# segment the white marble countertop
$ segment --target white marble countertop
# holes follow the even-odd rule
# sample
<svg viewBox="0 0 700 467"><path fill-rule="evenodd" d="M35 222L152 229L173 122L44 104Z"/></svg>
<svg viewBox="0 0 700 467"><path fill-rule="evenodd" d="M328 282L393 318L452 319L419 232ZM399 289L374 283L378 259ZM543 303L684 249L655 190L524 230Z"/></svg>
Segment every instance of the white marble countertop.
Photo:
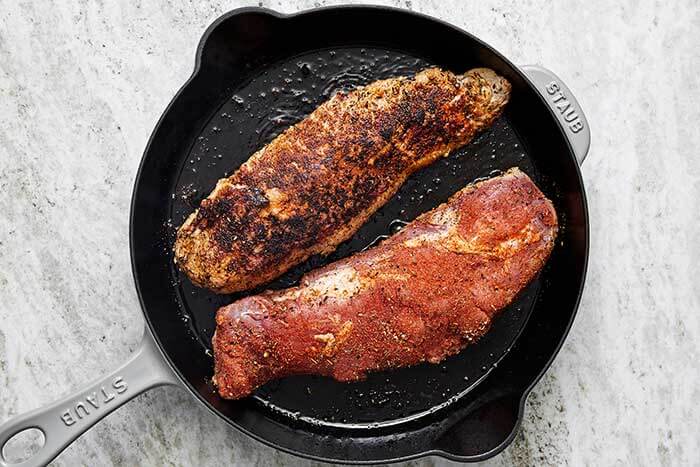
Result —
<svg viewBox="0 0 700 467"><path fill-rule="evenodd" d="M591 216L591 254L587 284L577 319L556 362L529 397L523 426L512 447L485 464L700 465L700 282L693 268L700 264L700 156L700 55L700 8L694 0L671 2L593 0L588 2L407 0L382 3L410 8L445 19L481 37L517 63L540 63L552 69L570 86L586 112L594 133L591 151L583 169ZM204 29L222 13L250 2L156 0L129 2L0 2L0 421L46 403L82 385L95 374L120 364L137 346L143 325L130 271L128 243L128 213L132 183L146 140L165 106L191 72L195 48ZM168 387L145 394L108 417L56 458L55 465L312 465L248 439L208 412L183 390ZM336 2L297 0L259 2L265 6L287 12ZM435 458L410 462L414 465L445 465L449 462Z"/></svg>

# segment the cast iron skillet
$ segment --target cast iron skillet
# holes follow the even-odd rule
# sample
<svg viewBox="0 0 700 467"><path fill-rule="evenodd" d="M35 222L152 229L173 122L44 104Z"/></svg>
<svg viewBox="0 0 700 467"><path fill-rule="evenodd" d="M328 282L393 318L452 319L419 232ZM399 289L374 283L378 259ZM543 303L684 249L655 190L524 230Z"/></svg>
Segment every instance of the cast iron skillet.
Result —
<svg viewBox="0 0 700 467"><path fill-rule="evenodd" d="M165 111L152 134L136 178L131 211L131 249L134 277L147 324L142 345L125 365L61 401L13 419L0 426L0 446L17 433L32 427L44 432L45 444L20 466L45 464L105 415L143 391L164 384L184 386L211 411L245 433L269 445L303 457L350 463L391 462L433 454L460 461L477 461L495 455L511 443L522 415L524 400L557 353L572 323L584 282L588 251L588 217L579 167L588 150L590 138L586 120L569 90L553 73L538 67L517 67L475 37L448 24L420 14L384 7L342 6L285 15L261 8L243 8L220 17L205 33L197 50L195 71ZM315 257L265 287L283 287L294 283L303 272L361 249L438 204L471 181L519 165L554 202L562 225L555 250L542 273L498 319L483 340L440 365L425 365L371 375L366 382L343 384L321 377L294 377L266 385L249 398L236 402L219 399L211 385L212 361L209 347L215 309L242 295L218 296L193 286L173 268L171 248L174 229L212 188L217 179L229 173L286 126L297 121L336 91L389 76L406 75L432 64L461 73L474 66L489 66L509 79L514 89L505 115L475 141L419 173L349 241L328 258ZM3 453L0 466L10 465Z"/></svg>

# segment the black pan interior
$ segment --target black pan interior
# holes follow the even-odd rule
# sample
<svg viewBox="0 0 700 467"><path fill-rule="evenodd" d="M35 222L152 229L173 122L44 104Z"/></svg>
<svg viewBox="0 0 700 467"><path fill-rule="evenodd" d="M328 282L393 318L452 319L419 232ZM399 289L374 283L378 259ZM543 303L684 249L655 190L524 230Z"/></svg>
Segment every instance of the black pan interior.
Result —
<svg viewBox="0 0 700 467"><path fill-rule="evenodd" d="M281 131L304 117L338 90L346 90L379 79L412 74L433 64L425 59L385 48L345 47L318 50L287 58L263 68L228 96L199 134L174 185L171 221L173 232L212 189L218 179L234 170ZM534 303L540 283L536 282L498 319L485 339L440 365L427 365L373 374L365 381L350 384L336 382L330 378L309 376L292 377L271 383L256 392L255 399L266 409L317 425L333 424L342 427L374 425L420 415L463 394L500 360L522 328ZM512 166L518 166L537 179L536 168L505 116L473 142L430 167L415 174L390 201L371 218L355 236L327 257L316 256L259 290L295 286L303 273L366 248L419 215L446 201L449 196L474 180L496 174ZM171 271L181 305L179 310L203 349L209 349L214 326L214 313L220 307L247 294L219 295L195 286L173 266Z"/></svg>
<svg viewBox="0 0 700 467"><path fill-rule="evenodd" d="M509 64L474 39L438 22L397 10L366 8L327 9L285 19L254 9L226 17L208 32L199 48L200 69L167 110L150 141L137 182L132 211L132 251L136 278L147 319L170 361L201 398L239 427L264 440L297 453L331 459L360 460L390 460L434 448L462 456L489 451L509 434L519 416L521 396L556 350L573 315L585 264L586 230L585 206L577 170L561 133L539 99ZM496 321L482 341L443 363L378 373L359 383L343 384L324 377L301 376L270 383L244 401L221 401L211 384L212 364L210 346L215 309L244 295L221 296L196 287L173 266L171 250L174 230L211 190L218 179L231 173L254 152L333 94L378 79L412 74L432 64L460 72L475 66L490 66L508 77L514 85L513 98L505 115L468 145L414 175L401 189L355 236L327 257L315 257L258 290L293 286L305 272L368 247L423 212L432 209L468 183L517 166L529 174L556 205L563 227L558 245L546 269ZM481 409L495 411L486 424L468 426ZM382 24L382 28L351 29L343 19ZM461 423L471 435L470 441L449 437ZM391 437L391 450L366 442ZM432 35L422 42L409 32L416 28ZM547 335L545 343L534 341L538 328ZM446 42L458 47L459 55L440 46ZM571 279L569 284L552 286L564 277ZM526 341L535 347L518 351Z"/></svg>

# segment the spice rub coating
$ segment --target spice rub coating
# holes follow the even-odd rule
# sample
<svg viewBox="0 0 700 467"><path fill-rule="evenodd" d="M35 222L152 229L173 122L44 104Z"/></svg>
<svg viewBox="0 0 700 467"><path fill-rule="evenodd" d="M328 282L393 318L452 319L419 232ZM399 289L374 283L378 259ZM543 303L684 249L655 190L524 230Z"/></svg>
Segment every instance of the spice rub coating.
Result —
<svg viewBox="0 0 700 467"><path fill-rule="evenodd" d="M410 174L471 140L476 133L490 125L501 112L509 97L510 84L491 70L482 68L459 75L432 67L412 77L382 80L346 93L337 93L303 120L291 127L253 155L230 177L219 180L213 191L179 229L174 247L175 261L194 283L220 293L229 293L248 289L269 281L314 254L327 254L354 234L365 221L394 194Z"/></svg>
<svg viewBox="0 0 700 467"><path fill-rule="evenodd" d="M304 275L298 287L250 296L218 310L213 341L215 364L214 381L222 398L235 399L247 396L258 387L273 379L300 374L326 375L341 381L352 381L364 378L367 372L414 365L423 362L437 363L485 335L496 313L512 302L517 295L539 272L552 251L558 226L554 207L527 175L517 169L512 169L505 174L465 187L444 204L420 216L401 231L375 247Z"/></svg>

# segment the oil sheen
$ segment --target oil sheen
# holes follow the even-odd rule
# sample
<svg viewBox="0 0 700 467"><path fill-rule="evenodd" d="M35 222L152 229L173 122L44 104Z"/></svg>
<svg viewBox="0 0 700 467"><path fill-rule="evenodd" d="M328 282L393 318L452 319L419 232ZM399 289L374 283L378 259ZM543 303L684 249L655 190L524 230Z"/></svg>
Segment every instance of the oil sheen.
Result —
<svg viewBox="0 0 700 467"><path fill-rule="evenodd" d="M218 179L229 175L251 155L291 125L301 120L336 92L350 90L378 79L412 75L431 64L422 59L402 52L360 47L316 51L265 67L232 93L222 97L222 103L193 143L187 162L174 189L171 219L167 228L171 240L175 230L212 189ZM339 425L366 429L404 422L453 403L489 372L507 352L526 322L539 290L539 284L536 280L495 321L489 333L478 343L438 365L428 364L370 375L367 380L355 383L340 383L327 378L308 376L293 377L270 383L257 391L253 398L273 416L291 417L302 423L320 426ZM452 194L475 180L495 175L516 165L537 181L538 174L518 136L509 124L507 112L490 129L476 137L471 143L413 175L387 204L375 213L355 235L327 257L315 256L269 284L248 293L293 286L304 273L373 245L395 232L420 214L446 201ZM184 322L209 355L216 310L245 294L218 295L194 286L173 267L172 279L176 283Z"/></svg>

